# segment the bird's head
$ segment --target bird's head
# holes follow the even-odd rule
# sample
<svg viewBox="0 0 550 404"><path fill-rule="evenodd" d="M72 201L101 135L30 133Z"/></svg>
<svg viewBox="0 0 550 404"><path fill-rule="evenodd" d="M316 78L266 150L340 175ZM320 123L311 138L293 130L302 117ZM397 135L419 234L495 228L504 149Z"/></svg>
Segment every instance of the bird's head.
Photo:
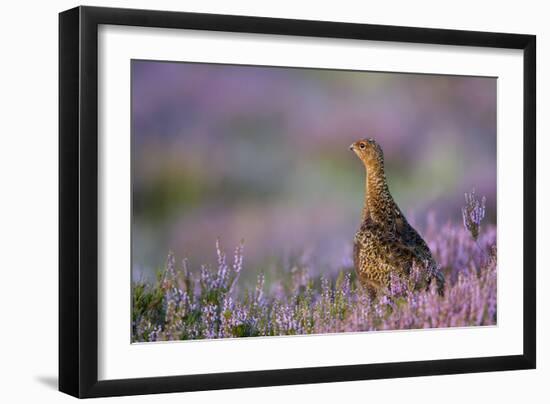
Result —
<svg viewBox="0 0 550 404"><path fill-rule="evenodd" d="M378 143L374 139L370 138L361 139L351 144L350 148L360 159L364 163L366 167L383 164L383 153L382 149Z"/></svg>

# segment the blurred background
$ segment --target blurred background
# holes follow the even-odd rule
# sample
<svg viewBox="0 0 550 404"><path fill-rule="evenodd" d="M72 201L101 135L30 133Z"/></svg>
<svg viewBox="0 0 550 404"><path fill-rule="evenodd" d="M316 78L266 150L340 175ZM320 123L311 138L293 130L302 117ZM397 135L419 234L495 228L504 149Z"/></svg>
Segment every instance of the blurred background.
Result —
<svg viewBox="0 0 550 404"><path fill-rule="evenodd" d="M429 214L441 223L448 221L460 223L465 192L475 188L478 194L487 196L487 222L496 223L496 78L341 71L312 69L181 63L133 60L131 66L132 71L133 279L149 278L165 264L168 251L173 251L178 259L188 257L191 270L199 270L201 264L216 265L215 242L218 237L229 253L243 238L245 245L243 282L253 281L260 272L269 272L271 268L286 268L294 261L305 260L320 273L331 273L351 264L352 239L359 224L363 198L365 170L348 146L361 137L374 137L384 150L389 187L398 205L421 233Z"/></svg>

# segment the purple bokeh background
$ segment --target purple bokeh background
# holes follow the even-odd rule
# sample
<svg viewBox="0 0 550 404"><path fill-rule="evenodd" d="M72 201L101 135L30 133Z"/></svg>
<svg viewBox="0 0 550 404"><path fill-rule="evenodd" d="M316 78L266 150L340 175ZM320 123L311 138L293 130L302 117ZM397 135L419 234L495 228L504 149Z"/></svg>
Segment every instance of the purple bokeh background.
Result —
<svg viewBox="0 0 550 404"><path fill-rule="evenodd" d="M217 238L230 247L245 239L246 258L242 279L255 279L258 272L266 271L280 263L304 256L321 272L335 270L349 263L353 235L359 223L365 174L360 162L348 149L350 143L362 137L374 137L384 149L389 187L399 206L422 233L428 212L436 215L438 221L460 223L464 192L474 189L487 198L487 222L496 223L496 78L363 72L146 61L132 61L133 276L145 278L164 265L168 250L188 259L192 270L198 270L200 264L215 264L212 246Z"/></svg>

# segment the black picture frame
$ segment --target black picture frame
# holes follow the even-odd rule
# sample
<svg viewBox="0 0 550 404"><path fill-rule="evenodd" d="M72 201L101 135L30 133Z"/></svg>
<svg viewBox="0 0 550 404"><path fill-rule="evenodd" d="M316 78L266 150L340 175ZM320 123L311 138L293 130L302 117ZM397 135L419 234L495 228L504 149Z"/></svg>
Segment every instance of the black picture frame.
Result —
<svg viewBox="0 0 550 404"><path fill-rule="evenodd" d="M480 372L536 368L536 201L536 136L536 36L527 35L301 20L142 10L87 7L78 7L60 13L59 18L59 390L80 398L266 386ZM523 50L524 69L523 116L524 221L523 238L524 257L523 268L523 355L490 357L289 369L98 381L98 87L98 28L100 24L186 29L398 42L518 49Z"/></svg>

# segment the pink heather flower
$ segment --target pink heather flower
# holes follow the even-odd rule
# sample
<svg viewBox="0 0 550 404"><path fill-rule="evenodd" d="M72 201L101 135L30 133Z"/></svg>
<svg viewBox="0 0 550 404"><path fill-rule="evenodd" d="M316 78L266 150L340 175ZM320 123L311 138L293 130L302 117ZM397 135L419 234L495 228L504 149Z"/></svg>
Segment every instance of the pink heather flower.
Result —
<svg viewBox="0 0 550 404"><path fill-rule="evenodd" d="M476 198L475 191L473 189L471 193L465 193L466 205L462 209L463 222L464 226L470 233L473 239L477 241L479 235L480 225L485 215L485 206L486 198L484 197L480 200Z"/></svg>

